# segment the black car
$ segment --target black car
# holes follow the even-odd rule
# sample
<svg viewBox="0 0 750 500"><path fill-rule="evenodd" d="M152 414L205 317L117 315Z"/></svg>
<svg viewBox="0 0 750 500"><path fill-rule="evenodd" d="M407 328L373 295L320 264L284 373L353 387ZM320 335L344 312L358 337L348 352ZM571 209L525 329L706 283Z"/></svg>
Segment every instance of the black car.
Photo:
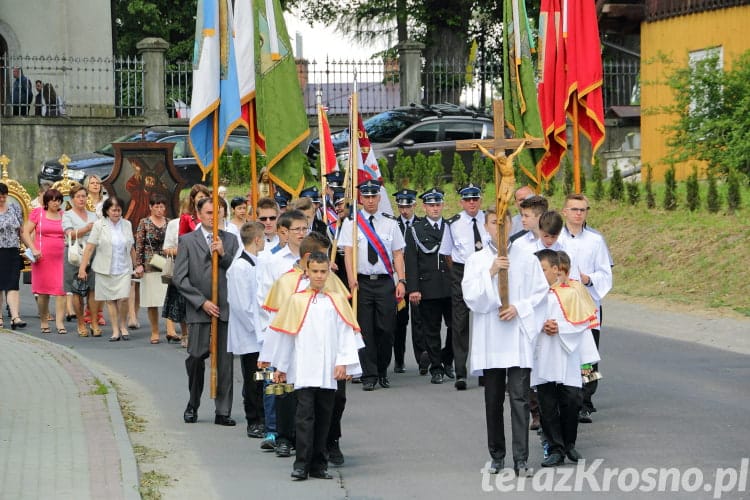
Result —
<svg viewBox="0 0 750 500"><path fill-rule="evenodd" d="M176 169L189 186L201 182L202 173L190 149L188 142L188 127L153 126L121 137L111 142L133 142L142 141L162 143L171 142L175 144L173 152L173 162ZM92 153L70 154L71 161L68 165L68 174L70 179L81 182L89 175L96 175L103 179L109 175L114 165L114 149L110 143ZM248 155L250 148L246 129L240 128L234 130L229 139L225 151L230 154L235 150L239 150L243 155ZM37 180L48 180L54 182L62 179L62 166L57 159L47 159L43 163Z"/></svg>

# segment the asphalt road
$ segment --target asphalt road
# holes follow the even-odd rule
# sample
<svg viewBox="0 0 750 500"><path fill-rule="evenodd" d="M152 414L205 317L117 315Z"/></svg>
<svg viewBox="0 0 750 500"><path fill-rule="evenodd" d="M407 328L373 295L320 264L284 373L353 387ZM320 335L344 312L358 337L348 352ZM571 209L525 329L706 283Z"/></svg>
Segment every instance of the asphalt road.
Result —
<svg viewBox="0 0 750 500"><path fill-rule="evenodd" d="M605 491L610 498L652 498L661 486L674 498L718 498L717 486L727 489L719 498L748 498L748 478L750 394L750 356L653 335L634 329L607 327L603 329L601 370L604 376L593 402L599 411L593 414L594 423L580 425L577 448L587 460L586 470L576 469L571 465L540 473L519 482L507 475L490 476L481 472L488 458L485 439L483 393L472 378L467 392L456 392L451 384L431 385L427 376L419 377L412 358L405 374L391 375L392 388L364 394L359 385L349 385L341 446L347 460L344 467L333 470L336 480L292 482L289 477L292 461L259 451L259 440L246 438L241 403L241 383L238 363L235 368L236 379L233 416L239 421L235 429L213 426L213 404L205 394L197 425L183 424L182 415L188 396L184 367L185 351L174 344L150 345L146 316L141 312L141 328L131 332L131 342L107 343L108 326L103 339L77 338L74 323L68 323L71 334L43 336L48 340L70 347L99 365L127 395L137 413L144 413L146 431L130 436L134 443L147 444L166 453L151 466L170 477L170 486L161 489L166 498L346 498L350 499L453 498L486 498L508 495L535 498L554 488L562 498L593 498ZM22 293L22 315L30 322L26 332L39 337L35 305L27 290ZM529 465L535 473L543 456L537 437L531 432ZM506 435L510 438L506 402ZM659 468L675 468L670 475Z"/></svg>

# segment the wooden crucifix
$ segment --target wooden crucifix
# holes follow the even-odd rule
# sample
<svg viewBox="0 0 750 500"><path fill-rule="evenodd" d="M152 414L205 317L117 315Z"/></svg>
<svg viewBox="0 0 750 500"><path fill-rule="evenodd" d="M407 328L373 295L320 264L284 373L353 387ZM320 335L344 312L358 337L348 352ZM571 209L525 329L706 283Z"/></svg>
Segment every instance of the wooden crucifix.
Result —
<svg viewBox="0 0 750 500"><path fill-rule="evenodd" d="M492 159L495 167L496 205L498 236L498 255L507 257L508 239L506 224L506 213L512 199L515 187L514 170L512 160L525 148L544 148L544 141L540 138L504 138L505 126L503 100L493 100L493 107L494 139L476 140L462 140L456 141L456 150L461 151L478 149L486 156ZM500 270L498 276L498 286L502 309L508 308L509 301L508 270ZM512 154L506 157L505 152L506 148L514 150Z"/></svg>

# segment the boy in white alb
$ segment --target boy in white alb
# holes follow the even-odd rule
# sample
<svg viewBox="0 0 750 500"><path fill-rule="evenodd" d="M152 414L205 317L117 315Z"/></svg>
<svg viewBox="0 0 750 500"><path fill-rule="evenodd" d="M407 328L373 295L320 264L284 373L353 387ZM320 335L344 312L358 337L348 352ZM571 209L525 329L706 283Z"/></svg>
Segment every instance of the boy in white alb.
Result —
<svg viewBox="0 0 750 500"><path fill-rule="evenodd" d="M580 349L585 333L597 325L596 307L586 291L578 287L576 282L568 282L566 275L558 282L560 270L560 253L546 248L536 252L550 288L547 304L547 313L542 332L537 341L531 385L536 386L539 402L542 428L549 442L549 455L542 463L542 468L563 465L565 456L576 463L581 457L575 448L577 436L578 413L582 400L581 358Z"/></svg>
<svg viewBox="0 0 750 500"><path fill-rule="evenodd" d="M325 253L315 252L308 258L306 270L311 285L305 290L294 294L281 307L268 327L282 334L278 340L272 362L277 369L274 377L275 381L294 384L297 397L297 408L295 421L296 433L296 457L291 477L302 481L309 476L322 479L333 479L327 470L326 443L332 415L337 381L361 374L355 331L359 329L351 307L343 294L324 290L330 272L328 257Z"/></svg>
<svg viewBox="0 0 750 500"><path fill-rule="evenodd" d="M486 211L485 227L492 239L482 250L471 255L466 262L462 283L463 298L472 313L471 319L472 333L469 361L472 375L484 375L485 402L488 442L491 463L487 471L495 475L503 468L506 451L503 418L503 406L507 384L511 409L512 451L516 474L526 473L528 454L529 405L528 398L536 338L541 330L549 287L537 259L529 252L520 252L512 258L498 256L497 245L498 238L497 217L493 207ZM502 304L498 292L498 273L500 269L508 269L509 304ZM510 229L510 217L507 217L506 228Z"/></svg>

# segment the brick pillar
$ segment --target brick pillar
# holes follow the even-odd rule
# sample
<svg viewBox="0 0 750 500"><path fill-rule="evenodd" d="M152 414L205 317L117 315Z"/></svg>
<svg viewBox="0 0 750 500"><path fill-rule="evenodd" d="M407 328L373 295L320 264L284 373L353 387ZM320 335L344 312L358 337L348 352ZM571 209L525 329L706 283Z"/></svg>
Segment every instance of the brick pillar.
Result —
<svg viewBox="0 0 750 500"><path fill-rule="evenodd" d="M160 38L151 38L140 40L136 46L144 61L144 80L143 84L144 94L144 117L149 124L167 124L168 116L165 104L165 70L166 66L165 53L169 46L168 42Z"/></svg>
<svg viewBox="0 0 750 500"><path fill-rule="evenodd" d="M426 46L418 42L408 41L401 43L397 46L399 58L400 84L400 103L403 107L412 103L417 104L422 104L422 83L421 79L422 73L422 51Z"/></svg>

